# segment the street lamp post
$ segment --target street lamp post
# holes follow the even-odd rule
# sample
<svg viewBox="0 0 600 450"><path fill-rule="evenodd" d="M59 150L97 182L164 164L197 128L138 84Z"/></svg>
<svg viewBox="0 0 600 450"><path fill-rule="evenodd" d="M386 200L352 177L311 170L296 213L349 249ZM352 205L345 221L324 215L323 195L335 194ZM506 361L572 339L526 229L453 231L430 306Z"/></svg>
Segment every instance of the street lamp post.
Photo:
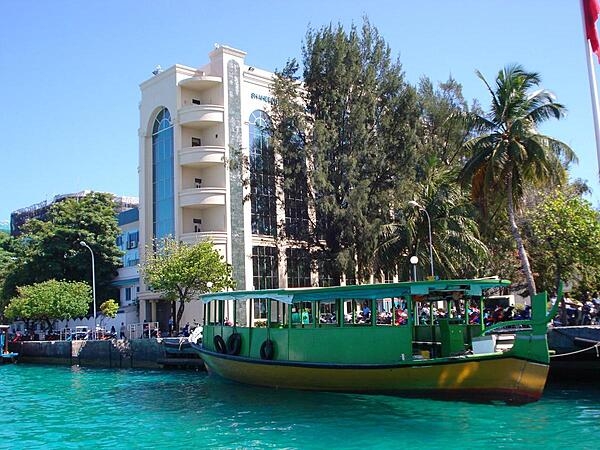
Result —
<svg viewBox="0 0 600 450"><path fill-rule="evenodd" d="M433 278L435 278L434 271L433 253L432 238L431 222L430 217L427 210L417 202L413 200L408 202L409 205L414 207L425 213L427 218L428 223L429 245L430 260L431 276Z"/></svg>
<svg viewBox="0 0 600 450"><path fill-rule="evenodd" d="M96 337L96 294L95 271L95 260L93 251L85 241L80 241L80 245L86 248L90 251L91 256L92 268L92 280L93 300L93 304L94 326L92 336L94 340Z"/></svg>
<svg viewBox="0 0 600 450"><path fill-rule="evenodd" d="M413 266L413 281L417 281L417 270L418 258L416 255L412 255L410 259L410 262Z"/></svg>

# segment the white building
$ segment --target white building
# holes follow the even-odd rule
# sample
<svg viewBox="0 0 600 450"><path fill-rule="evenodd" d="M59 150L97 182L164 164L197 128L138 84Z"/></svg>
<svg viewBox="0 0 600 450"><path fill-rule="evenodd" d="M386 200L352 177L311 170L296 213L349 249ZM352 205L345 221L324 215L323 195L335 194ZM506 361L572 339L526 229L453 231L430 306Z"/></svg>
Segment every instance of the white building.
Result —
<svg viewBox="0 0 600 450"><path fill-rule="evenodd" d="M237 289L245 289L312 285L309 253L289 245L281 238L281 229L291 223L308 226L308 214L305 201L286 194L285 206L278 203L273 169L274 158L264 129L273 100L270 88L273 73L246 65L244 52L225 46L217 46L209 55L209 63L199 68L176 65L163 71L155 70L154 76L141 84L139 169L140 179L140 259L144 259L143 250L153 239L171 235L190 244L202 239L211 239L218 250L232 266ZM140 290L140 320L159 321L163 329L170 315L169 304L161 301L141 283ZM230 164L232 153L240 150L248 158L250 174L243 174ZM187 304L182 322L202 321L202 308L198 301ZM249 177L252 183L244 185L241 179ZM250 188L253 195L249 202Z"/></svg>
<svg viewBox="0 0 600 450"><path fill-rule="evenodd" d="M118 315L111 325L118 329L121 322L128 324L139 322L137 302L138 302L139 284L139 275L138 266L140 261L139 252L139 209L136 207L131 209L120 212L117 217L120 234L117 238L116 244L124 253L122 259L122 265L118 270L118 274L111 284L119 290L119 305L120 307Z"/></svg>

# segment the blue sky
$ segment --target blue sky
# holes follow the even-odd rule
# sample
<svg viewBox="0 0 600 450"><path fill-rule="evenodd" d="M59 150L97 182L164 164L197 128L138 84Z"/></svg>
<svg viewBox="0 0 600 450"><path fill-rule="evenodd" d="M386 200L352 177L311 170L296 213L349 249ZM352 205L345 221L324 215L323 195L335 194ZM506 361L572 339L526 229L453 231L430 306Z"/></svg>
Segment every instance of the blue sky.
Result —
<svg viewBox="0 0 600 450"><path fill-rule="evenodd" d="M587 180L595 193L590 199L595 206L600 206L600 187L579 1L537 0L434 0L417 2L396 0L346 1L269 1L129 0L77 1L5 0L0 2L0 97L3 107L0 116L0 221L9 219L11 211L66 193L87 189L137 197L139 86L159 63L164 69L176 63L192 66L204 65L215 42L247 51L246 63L268 70L282 68L288 58L298 57L308 26L317 28L330 23L359 24L365 14L400 59L408 81L414 84L424 75L437 82L452 76L462 84L467 100L478 98L486 109L489 101L484 87L474 73L477 68L490 80L505 64L518 63L542 76L542 86L552 91L569 110L566 120L548 122L542 131L568 143L577 153L581 162L572 171L572 177Z"/></svg>

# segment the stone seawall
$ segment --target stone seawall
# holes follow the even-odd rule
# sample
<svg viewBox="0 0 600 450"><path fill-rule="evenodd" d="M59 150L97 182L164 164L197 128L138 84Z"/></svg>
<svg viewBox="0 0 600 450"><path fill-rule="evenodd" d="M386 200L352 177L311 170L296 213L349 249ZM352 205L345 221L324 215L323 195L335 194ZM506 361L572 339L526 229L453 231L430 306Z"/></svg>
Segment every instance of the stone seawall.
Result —
<svg viewBox="0 0 600 450"><path fill-rule="evenodd" d="M116 368L162 368L158 361L165 358L164 347L155 339L134 339L136 340L60 341L26 341L9 344L10 350L19 353L19 361L26 363L58 364L101 367Z"/></svg>

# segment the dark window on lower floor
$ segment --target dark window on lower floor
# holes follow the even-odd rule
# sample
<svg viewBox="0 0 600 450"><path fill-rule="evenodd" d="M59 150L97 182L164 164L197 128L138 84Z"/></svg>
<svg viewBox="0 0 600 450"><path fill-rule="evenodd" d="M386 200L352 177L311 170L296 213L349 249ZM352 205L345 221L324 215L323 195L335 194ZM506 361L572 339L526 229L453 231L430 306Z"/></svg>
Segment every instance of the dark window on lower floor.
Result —
<svg viewBox="0 0 600 450"><path fill-rule="evenodd" d="M253 273L253 281L254 289L271 289L279 287L278 262L278 252L276 247L262 246L254 246L252 251Z"/></svg>
<svg viewBox="0 0 600 450"><path fill-rule="evenodd" d="M308 250L300 248L289 248L286 250L287 268L287 279L288 287L311 287L311 258L310 253Z"/></svg>

